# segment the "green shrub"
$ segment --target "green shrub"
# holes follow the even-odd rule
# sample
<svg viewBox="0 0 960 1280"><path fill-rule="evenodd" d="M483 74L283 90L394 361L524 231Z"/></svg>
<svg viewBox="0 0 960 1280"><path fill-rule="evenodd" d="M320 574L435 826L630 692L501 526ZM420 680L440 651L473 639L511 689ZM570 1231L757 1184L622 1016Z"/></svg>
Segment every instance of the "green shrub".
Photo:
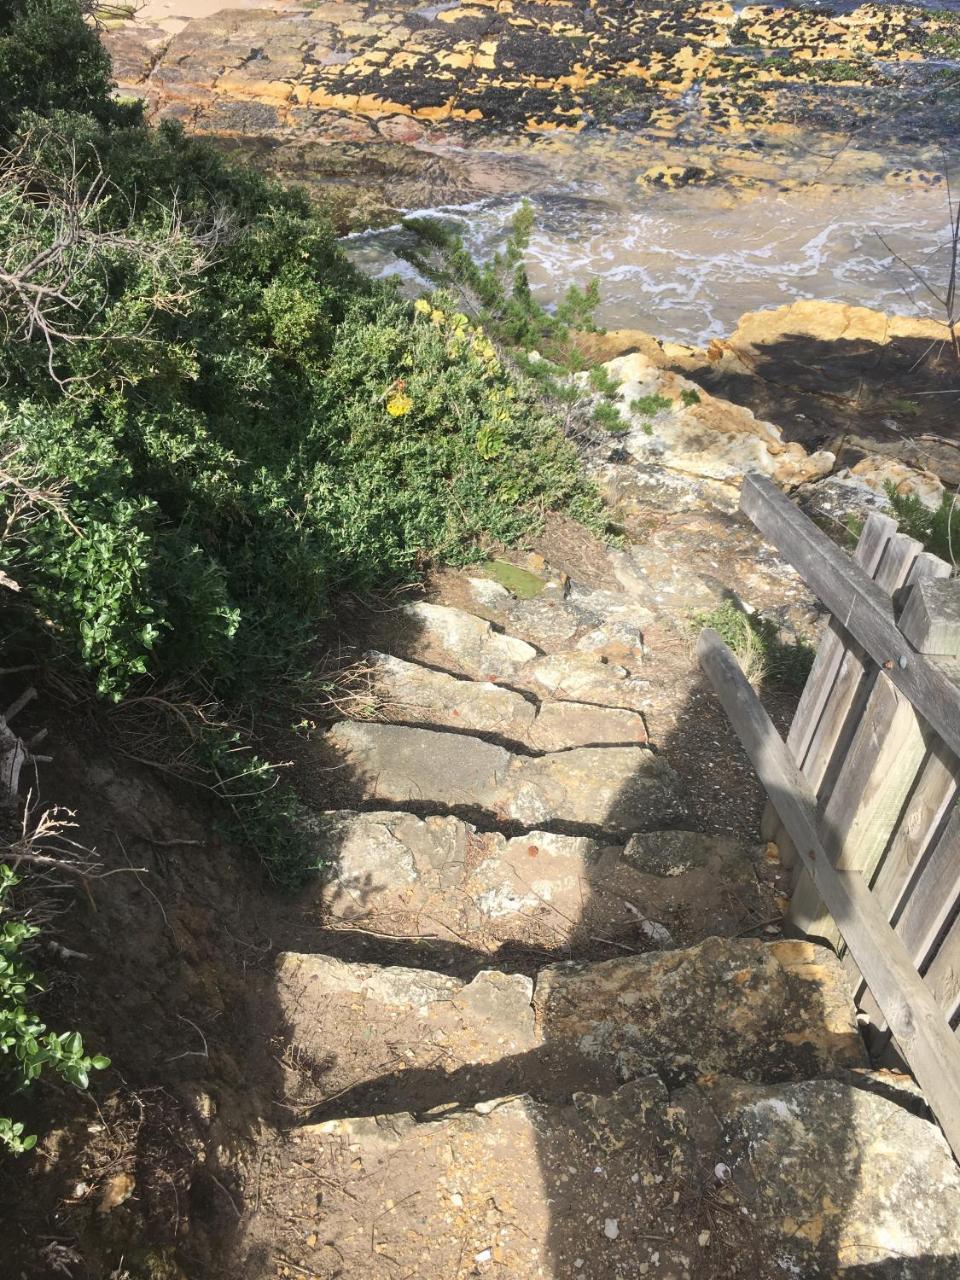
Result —
<svg viewBox="0 0 960 1280"><path fill-rule="evenodd" d="M57 109L91 112L104 121L131 109L118 108L110 99L110 62L94 30L84 21L76 0L0 0L0 144L5 146L25 112L47 114Z"/></svg>
<svg viewBox="0 0 960 1280"><path fill-rule="evenodd" d="M39 931L36 926L21 919L2 919L9 910L9 897L20 880L8 865L0 862L0 1072L0 1083L19 1092L29 1086L47 1069L77 1089L88 1087L90 1071L103 1069L111 1064L106 1057L86 1054L79 1034L75 1032L51 1033L27 1004L31 997L42 989L32 970L23 958L23 948ZM36 1142L36 1135L24 1135L24 1124L0 1115L0 1143L15 1155L32 1149Z"/></svg>
<svg viewBox="0 0 960 1280"><path fill-rule="evenodd" d="M408 218L403 225L417 236L416 245L406 251L407 259L435 285L454 294L486 330L503 347L517 354L535 351L560 369L569 372L581 371L583 362L573 338L575 331L596 331L594 315L600 299L598 280L592 280L585 290L572 285L552 313L535 301L523 263L533 225L533 207L525 200L514 217L504 249L485 264L475 263L459 236L432 218Z"/></svg>
<svg viewBox="0 0 960 1280"><path fill-rule="evenodd" d="M615 399L621 383L602 365L598 365L590 369L588 376L591 388L609 400Z"/></svg>
<svg viewBox="0 0 960 1280"><path fill-rule="evenodd" d="M305 197L231 164L171 123L148 129L137 111L111 101L106 57L71 0L0 0L0 69L6 76L0 126L0 244L7 278L0 283L0 449L37 487L62 486L58 501L40 504L17 538L0 539L0 568L22 584L19 596L4 595L1 622L8 652L83 665L106 700L117 701L146 682L205 689L224 707L224 724L303 679L316 629L341 591L373 589L413 576L430 557L459 564L484 555L491 543L527 537L550 507L599 524L600 503L536 384L502 363L485 333L445 294L414 308L389 287L371 283L347 262L326 219ZM275 883L293 885L312 866L309 851L291 835L293 795L228 728L218 727L191 744L191 761L209 770L233 823ZM531 226L524 209L504 254L482 268L458 256L463 273L484 293L496 332L563 345L570 325L589 327L597 289L572 290L556 315L548 316L531 299L521 263ZM39 323L11 278L30 272L49 300ZM0 522L11 516L18 496L1 492Z"/></svg>
<svg viewBox="0 0 960 1280"><path fill-rule="evenodd" d="M630 425L623 419L615 406L608 401L602 400L593 406L592 417L596 425L613 434L624 434L630 430Z"/></svg>
<svg viewBox="0 0 960 1280"><path fill-rule="evenodd" d="M176 234L157 208L174 190L151 187L155 202L123 200L115 183L89 216L102 228L116 217L117 231L84 257L77 287L83 341L8 342L1 357L0 446L18 447L23 465L69 481L68 522L50 510L33 526L25 556L29 564L28 596L54 627L53 634L94 672L102 695L119 698L137 677L203 677L231 697L294 670L334 591L369 588L410 573L425 555L465 563L491 541L525 536L549 506L594 516L600 505L579 473L576 454L541 408L534 390L504 368L486 337L441 299L417 313L388 289L371 285L346 263L325 220L297 196L233 174L176 131L109 131L96 154L121 156L128 172L178 175L182 216ZM0 209L0 242L23 259L51 243L57 220L46 213L77 178L56 139L39 144L30 192L8 183ZM232 226L207 254L202 228L232 215ZM32 194L41 173L52 196L38 211ZM4 302L8 326L17 332L16 298Z"/></svg>
<svg viewBox="0 0 960 1280"><path fill-rule="evenodd" d="M629 407L632 412L639 415L648 415L653 416L662 411L672 407L673 401L668 398L658 394L650 394L632 400Z"/></svg>
<svg viewBox="0 0 960 1280"><path fill-rule="evenodd" d="M747 614L732 601L726 601L714 610L695 614L692 621L697 629L712 628L735 653L748 677L756 682L783 689L798 691L802 689L810 671L816 651L803 639L785 641L774 621L756 614Z"/></svg>
<svg viewBox="0 0 960 1280"><path fill-rule="evenodd" d="M960 550L960 512L955 494L945 490L939 507L932 511L915 494L900 494L893 482L887 482L883 487L901 532L921 542L924 548L951 564Z"/></svg>

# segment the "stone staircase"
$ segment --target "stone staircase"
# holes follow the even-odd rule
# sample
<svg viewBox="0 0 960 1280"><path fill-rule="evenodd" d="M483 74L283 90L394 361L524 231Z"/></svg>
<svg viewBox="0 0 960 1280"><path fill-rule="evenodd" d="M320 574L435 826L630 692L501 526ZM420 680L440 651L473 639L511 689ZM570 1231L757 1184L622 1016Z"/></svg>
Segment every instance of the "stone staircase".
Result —
<svg viewBox="0 0 960 1280"><path fill-rule="evenodd" d="M670 762L647 742L651 691L637 609L627 594L551 581L535 599L518 600L494 583L461 575L458 587L478 611L429 602L404 607L366 657L378 719L334 724L316 753L335 779L341 807L311 814L305 822L330 870L321 891L302 907L328 949L280 954L273 988L288 1129L264 1138L252 1164L238 1275L358 1280L493 1277L521 1280L819 1276L960 1277L960 1173L911 1080L869 1066L842 967L832 950L779 936L775 851L684 829L685 789ZM363 940L365 958L348 960L330 940Z"/></svg>

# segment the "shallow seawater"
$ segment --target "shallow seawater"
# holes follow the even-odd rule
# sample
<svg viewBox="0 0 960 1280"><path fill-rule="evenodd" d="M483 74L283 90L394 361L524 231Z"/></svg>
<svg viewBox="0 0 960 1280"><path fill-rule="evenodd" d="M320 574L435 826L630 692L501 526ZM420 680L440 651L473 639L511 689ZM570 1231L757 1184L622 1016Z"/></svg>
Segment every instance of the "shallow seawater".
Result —
<svg viewBox="0 0 960 1280"><path fill-rule="evenodd" d="M527 264L534 291L544 303L554 303L570 285L601 279L602 302L596 319L606 327L638 327L664 338L699 343L729 332L743 313L808 298L839 301L906 315L936 315L938 308L904 263L922 273L935 290L945 284L948 269L949 219L945 189L874 186L761 194L731 201L705 190L623 192L599 190L591 183L592 190L562 189L529 194L537 214ZM502 245L520 199L500 197L464 206L421 211L459 231L476 257L486 259ZM397 274L413 288L419 284L415 271L396 253L408 234L393 228L349 237L345 247L357 263L374 276Z"/></svg>

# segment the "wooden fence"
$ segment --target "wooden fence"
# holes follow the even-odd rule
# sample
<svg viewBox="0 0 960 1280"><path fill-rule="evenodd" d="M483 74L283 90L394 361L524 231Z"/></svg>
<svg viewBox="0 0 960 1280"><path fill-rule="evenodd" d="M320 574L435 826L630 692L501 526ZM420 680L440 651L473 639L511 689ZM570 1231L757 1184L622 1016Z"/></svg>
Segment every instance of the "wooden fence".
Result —
<svg viewBox="0 0 960 1280"><path fill-rule="evenodd" d="M960 1016L960 583L949 566L897 531L895 522L876 513L867 519L853 557L836 545L765 477L751 475L744 481L740 506L760 531L798 571L831 614L785 744L730 651L710 629L699 638L699 658L768 793L763 833L778 842L784 862L795 869L789 919L798 931L831 942L843 954L860 1006L876 1027L889 1032L918 1080L956 1155L960 1156L960 1041L954 1028Z"/></svg>

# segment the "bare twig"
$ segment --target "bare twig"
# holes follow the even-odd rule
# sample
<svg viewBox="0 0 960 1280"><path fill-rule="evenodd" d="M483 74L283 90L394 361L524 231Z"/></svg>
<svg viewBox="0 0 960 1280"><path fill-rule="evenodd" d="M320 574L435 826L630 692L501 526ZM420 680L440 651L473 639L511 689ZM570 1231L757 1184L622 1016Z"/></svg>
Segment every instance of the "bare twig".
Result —
<svg viewBox="0 0 960 1280"><path fill-rule="evenodd" d="M218 211L205 226L186 222L175 198L169 209L159 209L159 229L143 231L134 225L134 207L108 177L93 144L81 145L50 132L29 134L15 150L0 153L0 219L6 230L7 253L0 267L0 314L11 340L44 344L48 373L61 388L76 380L59 372L63 350L75 344L144 341L156 313L182 311L193 294L192 282L211 264L217 247L228 232L226 215ZM147 307L139 327L132 330L123 308L114 315L113 292L117 267L134 264L145 283ZM130 216L117 218L118 208Z"/></svg>

